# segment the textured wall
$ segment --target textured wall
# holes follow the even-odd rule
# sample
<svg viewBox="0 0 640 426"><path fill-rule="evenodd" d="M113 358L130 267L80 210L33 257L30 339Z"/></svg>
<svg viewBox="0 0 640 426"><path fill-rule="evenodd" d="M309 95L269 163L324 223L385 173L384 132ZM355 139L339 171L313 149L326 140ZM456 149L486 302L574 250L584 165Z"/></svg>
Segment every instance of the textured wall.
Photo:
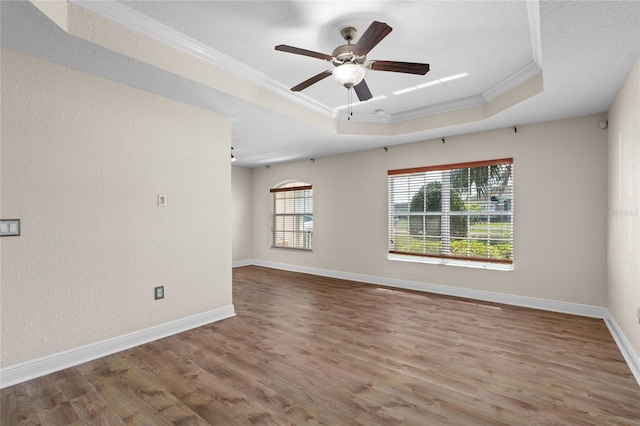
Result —
<svg viewBox="0 0 640 426"><path fill-rule="evenodd" d="M232 244L233 246L232 255L233 262L251 260L252 256L251 252L252 248L252 224L251 217L252 213L251 202L251 169L243 167L232 166L232 207L233 215L232 219L233 239Z"/></svg>
<svg viewBox="0 0 640 426"><path fill-rule="evenodd" d="M603 213L606 207L606 130L600 129L598 124L605 116L598 115L518 127L517 134L512 128L448 137L445 144L438 140L390 147L388 153L381 149L262 168L253 169L253 259L390 278L402 279L568 302L604 306L606 295L605 285L606 221ZM432 165L501 158L513 157L515 172L515 270L510 272L414 263L409 271L405 262L387 260L387 170ZM288 179L298 179L314 184L314 249L312 253L269 248L269 187Z"/></svg>
<svg viewBox="0 0 640 426"><path fill-rule="evenodd" d="M230 120L213 113L95 77L7 49L2 49L1 217L21 219L22 236L1 239L2 367L8 366L232 304L231 295L230 166L229 162ZM153 286L165 285L166 299L153 301ZM168 207L156 207L158 193L167 195Z"/></svg>
<svg viewBox="0 0 640 426"><path fill-rule="evenodd" d="M640 305L640 59L638 59L623 87L617 96L609 112L608 147L608 194L607 217L608 243L607 260L608 308L636 352L640 357L640 325L636 315Z"/></svg>

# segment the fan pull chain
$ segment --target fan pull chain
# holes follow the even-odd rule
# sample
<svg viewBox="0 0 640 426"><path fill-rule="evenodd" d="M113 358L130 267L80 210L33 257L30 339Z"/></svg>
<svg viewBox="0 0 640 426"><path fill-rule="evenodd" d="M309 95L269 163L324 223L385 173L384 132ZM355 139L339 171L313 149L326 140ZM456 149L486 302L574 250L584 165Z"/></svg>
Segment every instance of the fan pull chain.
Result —
<svg viewBox="0 0 640 426"><path fill-rule="evenodd" d="M348 118L346 119L350 120L351 107L350 100L350 90L348 87L347 92L347 114Z"/></svg>
<svg viewBox="0 0 640 426"><path fill-rule="evenodd" d="M350 116L353 116L353 90L351 89L350 88L349 93L350 98L349 100L351 107L351 111Z"/></svg>

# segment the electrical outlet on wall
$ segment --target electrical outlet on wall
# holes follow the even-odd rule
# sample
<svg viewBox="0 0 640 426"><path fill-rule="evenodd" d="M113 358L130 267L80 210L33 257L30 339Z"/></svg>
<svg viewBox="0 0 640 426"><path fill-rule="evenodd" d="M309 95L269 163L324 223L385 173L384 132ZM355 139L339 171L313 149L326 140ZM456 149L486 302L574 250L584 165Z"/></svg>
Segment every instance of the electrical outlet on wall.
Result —
<svg viewBox="0 0 640 426"><path fill-rule="evenodd" d="M164 286L159 286L154 288L154 296L155 300L163 299L164 297Z"/></svg>

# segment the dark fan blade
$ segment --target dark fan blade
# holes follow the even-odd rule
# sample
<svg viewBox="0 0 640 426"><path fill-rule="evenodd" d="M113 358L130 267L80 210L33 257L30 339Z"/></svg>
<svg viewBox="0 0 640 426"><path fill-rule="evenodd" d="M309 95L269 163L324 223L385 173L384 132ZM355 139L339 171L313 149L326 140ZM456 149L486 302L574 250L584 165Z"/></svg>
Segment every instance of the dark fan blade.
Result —
<svg viewBox="0 0 640 426"><path fill-rule="evenodd" d="M332 56L325 54L308 50L286 45L279 45L275 47L275 50L296 54L312 57L325 60L330 61L332 60Z"/></svg>
<svg viewBox="0 0 640 426"><path fill-rule="evenodd" d="M417 63L402 62L390 61L381 61L375 60L370 63L369 66L372 70L404 73L425 75L429 70L429 64Z"/></svg>
<svg viewBox="0 0 640 426"><path fill-rule="evenodd" d="M367 29L359 39L355 46L354 51L357 55L365 55L392 31L392 28L385 23L374 21Z"/></svg>
<svg viewBox="0 0 640 426"><path fill-rule="evenodd" d="M290 90L295 92L300 91L306 88L331 75L332 75L332 71L323 71L315 76L310 78L294 87Z"/></svg>
<svg viewBox="0 0 640 426"><path fill-rule="evenodd" d="M364 101L368 100L372 98L372 95L364 79L361 82L353 87L360 101Z"/></svg>

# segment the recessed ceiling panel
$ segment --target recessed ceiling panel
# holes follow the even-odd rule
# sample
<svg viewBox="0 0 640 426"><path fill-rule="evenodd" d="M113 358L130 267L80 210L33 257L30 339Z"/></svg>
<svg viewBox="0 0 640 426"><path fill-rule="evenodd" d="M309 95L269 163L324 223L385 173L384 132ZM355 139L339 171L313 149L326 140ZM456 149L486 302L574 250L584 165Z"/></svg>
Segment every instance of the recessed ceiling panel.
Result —
<svg viewBox="0 0 640 426"><path fill-rule="evenodd" d="M299 112L321 117L327 125L319 127L287 111L246 98L239 98L225 88L204 83L65 32L30 2L0 1L2 45L86 72L230 116L233 121L232 142L238 165L251 167L438 138L472 132L606 112L640 53L640 3L636 1L471 1L355 1L343 2L307 1L118 1L94 2L142 17L145 24L167 26L231 58L228 69L247 81L249 92L272 95L274 80L281 90L275 97L292 96L313 101L292 106ZM430 63L431 71L425 76L370 71L365 77L374 98L367 103L353 103L354 117L348 122L342 109L336 123L327 111L347 104L347 91L328 78L294 95L287 89L332 66L329 62L273 50L280 43L327 53L342 43L340 28L353 25L362 33L374 19L389 24L394 30L367 55L369 59ZM514 79L525 76L509 95L516 103L490 105ZM202 65L215 73L218 63ZM70 0L69 8L86 6ZM256 71L247 73L236 61ZM538 91L520 91L537 85ZM393 94L416 86L414 91ZM453 105L452 114L442 112ZM464 77L448 80L464 72ZM266 84L260 85L262 75Z"/></svg>
<svg viewBox="0 0 640 426"><path fill-rule="evenodd" d="M365 78L374 97L386 96L386 98L357 106L357 111L373 113L377 108L392 114L480 94L494 86L533 62L526 2L459 2L415 1L389 2L252 1L212 2L156 1L152 2L124 1L125 5L191 37L263 73L288 88L292 87L321 72L335 68L328 61L276 51L275 45L284 44L329 54L337 47L345 43L339 30L350 25L358 30L355 43L373 20L388 23L394 30L367 55L367 59L430 63L431 71L425 76L368 70ZM347 91L329 78L306 88L301 94L333 109L347 103ZM394 92L460 73L468 73L466 78L394 96Z"/></svg>

